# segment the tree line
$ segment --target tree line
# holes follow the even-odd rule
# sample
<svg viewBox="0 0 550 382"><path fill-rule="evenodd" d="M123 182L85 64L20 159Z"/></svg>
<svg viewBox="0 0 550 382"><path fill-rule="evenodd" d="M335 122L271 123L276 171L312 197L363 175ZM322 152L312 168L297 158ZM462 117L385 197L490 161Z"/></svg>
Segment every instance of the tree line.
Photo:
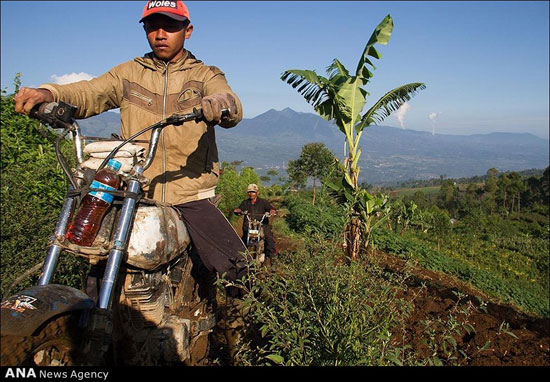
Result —
<svg viewBox="0 0 550 382"><path fill-rule="evenodd" d="M498 213L506 215L547 205L550 198L550 192L549 167L547 167L541 176L531 176L524 178L518 172L500 173L494 168L488 169L486 182L481 184L475 183L460 184L451 179L446 179L442 184L438 196L439 205L447 210L454 216L464 215L470 210L475 209L489 213Z"/></svg>

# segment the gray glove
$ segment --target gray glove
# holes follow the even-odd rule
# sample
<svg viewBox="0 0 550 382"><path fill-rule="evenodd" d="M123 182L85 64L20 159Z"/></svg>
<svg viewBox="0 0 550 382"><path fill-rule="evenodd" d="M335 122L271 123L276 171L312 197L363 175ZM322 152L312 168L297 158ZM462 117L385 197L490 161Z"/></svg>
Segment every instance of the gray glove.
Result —
<svg viewBox="0 0 550 382"><path fill-rule="evenodd" d="M237 104L233 96L228 93L216 93L202 98L201 103L204 119L209 122L218 123L222 121L232 121L236 120L238 115ZM228 109L228 113L222 117L222 109Z"/></svg>

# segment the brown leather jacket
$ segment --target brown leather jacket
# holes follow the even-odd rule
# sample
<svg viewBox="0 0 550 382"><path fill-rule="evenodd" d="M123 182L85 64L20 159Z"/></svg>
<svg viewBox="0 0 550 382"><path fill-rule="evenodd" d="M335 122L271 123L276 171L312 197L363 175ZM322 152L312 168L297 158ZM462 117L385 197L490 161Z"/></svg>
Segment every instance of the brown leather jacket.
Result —
<svg viewBox="0 0 550 382"><path fill-rule="evenodd" d="M82 81L66 85L44 84L39 87L51 90L56 101L63 101L78 107L76 118L87 118L120 106L121 122L121 136L128 137L142 129L174 113L186 113L199 106L202 97L216 93L230 93L235 97L238 107L238 115L235 120L225 121L219 125L226 128L235 126L242 118L242 106L238 98L228 85L224 73L216 67L204 65L187 50L184 56L179 62L167 64L155 58L152 53L117 66L101 76L88 81ZM191 201L213 197L219 174L219 162L213 124L189 122L179 126L169 126L164 129L160 139L155 159L145 174L152 182L146 189L146 196L159 201L174 204L181 204ZM150 132L141 135L138 139L149 139Z"/></svg>

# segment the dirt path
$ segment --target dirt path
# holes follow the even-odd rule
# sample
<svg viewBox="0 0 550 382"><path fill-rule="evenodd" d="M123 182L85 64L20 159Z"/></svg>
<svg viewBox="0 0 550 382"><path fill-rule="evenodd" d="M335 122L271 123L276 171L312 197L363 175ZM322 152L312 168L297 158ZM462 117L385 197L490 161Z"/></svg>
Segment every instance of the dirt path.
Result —
<svg viewBox="0 0 550 382"><path fill-rule="evenodd" d="M395 330L393 334L394 341L401 346L407 345L411 347L403 357L413 355L417 359L425 359L440 360L442 364L481 366L500 366L504 365L529 366L550 366L550 320L530 316L487 296L482 292L448 275L418 267L412 267L398 257L381 252L372 253L378 263L388 271L402 273L407 272L412 275L407 280L407 287L400 297L412 302L412 311L404 326ZM293 251L297 246L289 238L277 237L279 252Z"/></svg>

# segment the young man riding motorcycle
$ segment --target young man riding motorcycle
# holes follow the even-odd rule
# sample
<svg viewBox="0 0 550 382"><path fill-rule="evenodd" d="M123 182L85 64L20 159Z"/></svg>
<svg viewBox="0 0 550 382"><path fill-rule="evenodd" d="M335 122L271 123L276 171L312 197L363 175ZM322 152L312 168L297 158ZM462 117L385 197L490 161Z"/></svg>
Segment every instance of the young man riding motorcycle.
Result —
<svg viewBox="0 0 550 382"><path fill-rule="evenodd" d="M242 118L242 106L238 97L230 88L222 71L216 67L205 65L184 47L185 40L190 38L193 30L188 9L182 1L150 1L145 5L141 20L152 52L119 65L102 75L89 81L82 81L66 85L45 84L36 89L22 87L14 99L16 112L28 114L34 105L44 102L62 101L78 107L75 118L87 118L114 108L120 108L121 122L121 136L127 137L154 123L175 113L185 113L195 108L202 108L205 121L185 123L182 127L169 126L162 131L156 158L144 175L152 181L146 189L146 196L157 201L174 205L181 213L199 257L207 269L227 276L232 281L242 277L246 269L243 253L246 249L236 232L222 214L208 199L214 196L219 176L218 156L214 128L216 124L226 128L234 127ZM228 113L222 115L222 109L227 109ZM238 290L232 288L233 294L238 294Z"/></svg>
<svg viewBox="0 0 550 382"><path fill-rule="evenodd" d="M240 214L244 211L247 211L252 219L261 219L264 213L268 212L272 215L275 215L275 208L266 200L258 197L259 189L256 184L250 184L247 188L248 199L242 201L238 208L234 210L234 214ZM269 225L269 219L264 219L262 224L263 226L265 238L265 257L272 258L276 253L276 246L274 237ZM248 231L248 226L245 218L242 225L243 233L242 239L246 244Z"/></svg>

